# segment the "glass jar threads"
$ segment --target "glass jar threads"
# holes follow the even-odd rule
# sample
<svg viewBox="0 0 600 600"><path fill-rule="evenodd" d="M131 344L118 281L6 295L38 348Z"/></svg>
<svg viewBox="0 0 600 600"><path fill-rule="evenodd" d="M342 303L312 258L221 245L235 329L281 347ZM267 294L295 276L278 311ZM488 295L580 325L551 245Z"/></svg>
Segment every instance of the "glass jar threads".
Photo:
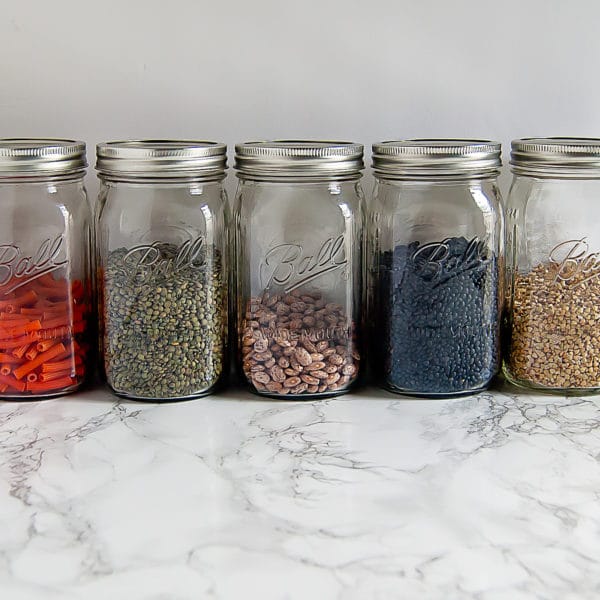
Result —
<svg viewBox="0 0 600 600"><path fill-rule="evenodd" d="M253 391L271 397L302 398L338 395L349 390L357 378L361 364L360 344L363 238L363 197L359 182L363 165L363 146L354 143L313 141L273 141L245 143L236 146L236 166L239 183L235 206L237 271L238 359L241 372Z"/></svg>
<svg viewBox="0 0 600 600"><path fill-rule="evenodd" d="M500 262L503 222L496 179L500 168L500 143L476 140L416 139L381 143L373 145L373 163L376 179L369 219L369 314L371 319L374 372L379 382L393 392L428 397L450 397L473 393L485 389L499 367L499 326L501 307Z"/></svg>
<svg viewBox="0 0 600 600"><path fill-rule="evenodd" d="M0 144L0 320L0 398L26 399L55 396L75 391L83 384L87 374L91 305L91 216L83 181L86 165L86 148L84 142L52 139L1 139Z"/></svg>
<svg viewBox="0 0 600 600"><path fill-rule="evenodd" d="M226 167L226 146L220 143L188 141L124 141L99 144L97 148L97 167L101 181L96 223L99 303L104 373L109 386L119 396L143 400L174 400L198 397L210 393L220 383L225 372L227 325L227 199L222 185Z"/></svg>
<svg viewBox="0 0 600 600"><path fill-rule="evenodd" d="M559 138L518 139L512 142L511 166L514 175L507 206L507 276L508 306L506 324L506 350L503 369L507 378L514 383L526 387L552 392L581 394L600 391L600 204L600 139Z"/></svg>

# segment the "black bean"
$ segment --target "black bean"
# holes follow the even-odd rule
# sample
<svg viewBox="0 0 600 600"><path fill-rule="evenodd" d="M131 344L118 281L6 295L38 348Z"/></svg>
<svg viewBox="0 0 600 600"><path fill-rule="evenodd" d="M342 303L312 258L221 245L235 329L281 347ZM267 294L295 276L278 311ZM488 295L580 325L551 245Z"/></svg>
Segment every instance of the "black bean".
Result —
<svg viewBox="0 0 600 600"><path fill-rule="evenodd" d="M380 290L378 304L380 321L378 335L384 340L383 351L379 357L380 373L388 387L397 391L428 395L450 395L484 388L497 371L499 362L499 298L497 257L477 240L469 241L462 236L443 240L443 252L434 253L418 242L399 246L380 255Z"/></svg>

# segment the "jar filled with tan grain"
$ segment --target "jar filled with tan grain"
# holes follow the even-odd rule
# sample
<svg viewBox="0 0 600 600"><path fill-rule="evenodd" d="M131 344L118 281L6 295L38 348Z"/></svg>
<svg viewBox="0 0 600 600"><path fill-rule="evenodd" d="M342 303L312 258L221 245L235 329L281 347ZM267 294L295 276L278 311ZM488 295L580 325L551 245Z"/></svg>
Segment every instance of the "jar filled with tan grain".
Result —
<svg viewBox="0 0 600 600"><path fill-rule="evenodd" d="M600 139L574 138L515 139L512 144L511 164L514 175L507 206L507 278L506 348L504 370L507 379L518 385L550 392L579 394L600 392Z"/></svg>

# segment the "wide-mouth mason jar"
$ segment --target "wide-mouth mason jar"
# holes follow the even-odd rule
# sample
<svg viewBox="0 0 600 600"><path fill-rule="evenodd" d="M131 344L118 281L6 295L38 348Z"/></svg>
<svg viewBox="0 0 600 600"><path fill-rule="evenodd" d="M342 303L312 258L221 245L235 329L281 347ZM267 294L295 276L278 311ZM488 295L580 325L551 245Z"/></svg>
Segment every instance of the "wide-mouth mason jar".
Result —
<svg viewBox="0 0 600 600"><path fill-rule="evenodd" d="M97 266L103 371L108 385L117 395L131 399L165 401L199 397L214 391L226 375L228 292L227 250L227 200L223 187L226 165L226 145L217 142L165 140L103 142L97 146L97 168L101 182L96 219Z"/></svg>
<svg viewBox="0 0 600 600"><path fill-rule="evenodd" d="M376 179L369 214L368 262L369 266L369 310L372 371L377 383L396 393L427 397L449 397L475 393L487 387L499 368L500 354L501 279L503 224L500 196L496 181L500 166L500 143L483 140L440 139L413 139L378 143L373 145L373 165Z"/></svg>
<svg viewBox="0 0 600 600"><path fill-rule="evenodd" d="M83 181L86 165L86 148L83 142L58 139L1 139L0 144L0 292L0 398L22 399L51 397L75 391L84 383L89 372L92 303L91 280L91 216Z"/></svg>
<svg viewBox="0 0 600 600"><path fill-rule="evenodd" d="M522 138L512 142L511 166L514 175L507 206L507 283L508 301L504 371L507 378L517 385L549 392L580 394L600 391L600 202L600 138Z"/></svg>
<svg viewBox="0 0 600 600"><path fill-rule="evenodd" d="M236 166L239 183L235 206L237 305L237 349L240 372L253 392L277 398L308 398L332 396L347 392L357 380L361 366L361 326L363 263L363 196L359 182L363 165L363 145L346 142L312 141L262 141L236 145Z"/></svg>

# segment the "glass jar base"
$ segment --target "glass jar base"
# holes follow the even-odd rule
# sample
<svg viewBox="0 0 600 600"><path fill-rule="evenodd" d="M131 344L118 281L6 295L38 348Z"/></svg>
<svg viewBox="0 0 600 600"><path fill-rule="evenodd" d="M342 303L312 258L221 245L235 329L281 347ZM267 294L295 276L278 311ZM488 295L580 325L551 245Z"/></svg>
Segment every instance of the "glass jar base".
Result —
<svg viewBox="0 0 600 600"><path fill-rule="evenodd" d="M536 393L557 396L581 396L596 395L600 394L600 387L590 388L554 388L541 385L531 381L517 378L512 375L505 365L503 368L503 373L506 380L511 384L521 389Z"/></svg>
<svg viewBox="0 0 600 600"><path fill-rule="evenodd" d="M111 392L118 397L124 399L138 402L157 403L168 403L183 402L198 399L213 394L221 388L221 384L217 383L206 390L185 396L167 397L169 398L142 396L114 389L110 384L107 384Z"/></svg>
<svg viewBox="0 0 600 600"><path fill-rule="evenodd" d="M306 401L321 400L336 397L353 392L355 387L347 387L339 390L323 392L324 393L306 393L291 395L293 394L279 394L275 392L260 391L253 387L248 385L247 388L252 394L265 398L284 401Z"/></svg>
<svg viewBox="0 0 600 600"><path fill-rule="evenodd" d="M403 388L396 387L389 384L382 385L382 388L394 394L421 399L448 399L459 398L478 394L485 391L489 388L490 382L487 382L486 384L480 387L467 390L463 390L454 392L442 392L438 393L426 392L420 392Z"/></svg>
<svg viewBox="0 0 600 600"><path fill-rule="evenodd" d="M85 384L84 381L67 389L36 394L23 394L15 393L14 395L6 394L0 394L0 401L19 402L28 402L32 401L47 400L69 395L81 391Z"/></svg>

